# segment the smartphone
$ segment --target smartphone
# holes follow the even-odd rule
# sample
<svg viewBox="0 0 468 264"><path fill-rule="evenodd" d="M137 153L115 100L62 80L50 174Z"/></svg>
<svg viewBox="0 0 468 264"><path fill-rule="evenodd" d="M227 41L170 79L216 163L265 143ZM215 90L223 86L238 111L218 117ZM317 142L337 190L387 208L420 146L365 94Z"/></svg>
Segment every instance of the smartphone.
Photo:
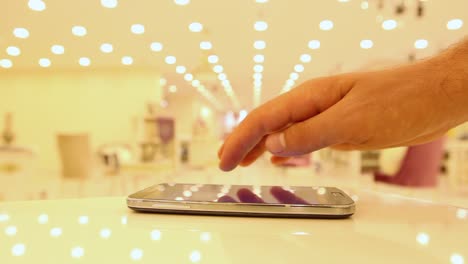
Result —
<svg viewBox="0 0 468 264"><path fill-rule="evenodd" d="M334 187L275 186L226 185L210 184L194 184L164 183L155 185L135 193L127 197L127 206L135 211L161 213L192 214L230 216L249 216L282 217L325 218L347 218L355 213L355 203L346 193L339 189Z"/></svg>

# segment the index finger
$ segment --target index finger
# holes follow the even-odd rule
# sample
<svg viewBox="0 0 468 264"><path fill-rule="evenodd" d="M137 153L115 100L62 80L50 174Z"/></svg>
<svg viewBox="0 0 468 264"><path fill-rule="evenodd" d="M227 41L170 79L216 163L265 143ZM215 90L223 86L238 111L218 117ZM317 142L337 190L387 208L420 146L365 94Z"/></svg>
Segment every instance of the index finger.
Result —
<svg viewBox="0 0 468 264"><path fill-rule="evenodd" d="M343 83L336 80L336 76L307 81L291 91L280 96L270 101L251 112L237 128L233 132L225 142L220 152L220 168L225 171L229 171L235 168L244 158L261 140L264 136L284 128L289 124L303 121L316 115L332 106L342 98L348 91Z"/></svg>

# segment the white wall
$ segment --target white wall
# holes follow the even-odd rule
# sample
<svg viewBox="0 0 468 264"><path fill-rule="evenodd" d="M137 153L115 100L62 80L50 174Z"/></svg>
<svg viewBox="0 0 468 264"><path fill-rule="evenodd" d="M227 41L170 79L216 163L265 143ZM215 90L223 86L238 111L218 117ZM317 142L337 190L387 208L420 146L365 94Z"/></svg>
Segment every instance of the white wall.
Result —
<svg viewBox="0 0 468 264"><path fill-rule="evenodd" d="M128 142L135 136L133 131L132 118L137 115L142 116L145 111L145 104L149 101L159 101L161 97L158 74L146 71L125 72L121 71L107 71L103 72L56 72L40 73L36 72L10 73L0 74L0 131L3 130L3 121L5 112L13 112L14 116L13 126L17 137L16 144L33 147L38 150L39 164L41 168L56 170L60 168L55 135L59 132L87 132L91 135L94 148L105 143L120 141Z"/></svg>

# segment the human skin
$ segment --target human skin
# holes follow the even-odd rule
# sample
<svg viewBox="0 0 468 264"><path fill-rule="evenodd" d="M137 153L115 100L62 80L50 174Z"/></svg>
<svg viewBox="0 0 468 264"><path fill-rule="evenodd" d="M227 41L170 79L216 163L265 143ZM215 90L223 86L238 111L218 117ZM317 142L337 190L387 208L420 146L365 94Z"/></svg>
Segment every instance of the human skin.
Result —
<svg viewBox="0 0 468 264"><path fill-rule="evenodd" d="M327 147L345 150L365 150L414 145L428 142L441 136L451 128L468 121L468 40L465 40L438 55L422 61L379 71L350 73L308 80L292 90L273 99L253 110L225 141L218 152L220 170L229 171L239 165L246 166L251 164L267 150L273 154L271 161L279 165L290 157L306 154Z"/></svg>

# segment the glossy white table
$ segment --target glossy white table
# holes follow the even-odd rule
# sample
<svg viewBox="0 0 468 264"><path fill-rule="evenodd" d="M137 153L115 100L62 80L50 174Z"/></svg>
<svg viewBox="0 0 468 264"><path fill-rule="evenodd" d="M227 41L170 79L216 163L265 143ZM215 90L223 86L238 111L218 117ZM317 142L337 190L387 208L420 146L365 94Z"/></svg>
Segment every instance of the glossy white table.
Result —
<svg viewBox="0 0 468 264"><path fill-rule="evenodd" d="M168 215L135 213L127 209L124 198L110 198L0 203L0 264L25 263L130 263L134 262L159 263L330 263L468 263L468 221L467 210L371 192L363 191L353 195L359 196L356 213L352 218L341 220L306 219L280 219Z"/></svg>

